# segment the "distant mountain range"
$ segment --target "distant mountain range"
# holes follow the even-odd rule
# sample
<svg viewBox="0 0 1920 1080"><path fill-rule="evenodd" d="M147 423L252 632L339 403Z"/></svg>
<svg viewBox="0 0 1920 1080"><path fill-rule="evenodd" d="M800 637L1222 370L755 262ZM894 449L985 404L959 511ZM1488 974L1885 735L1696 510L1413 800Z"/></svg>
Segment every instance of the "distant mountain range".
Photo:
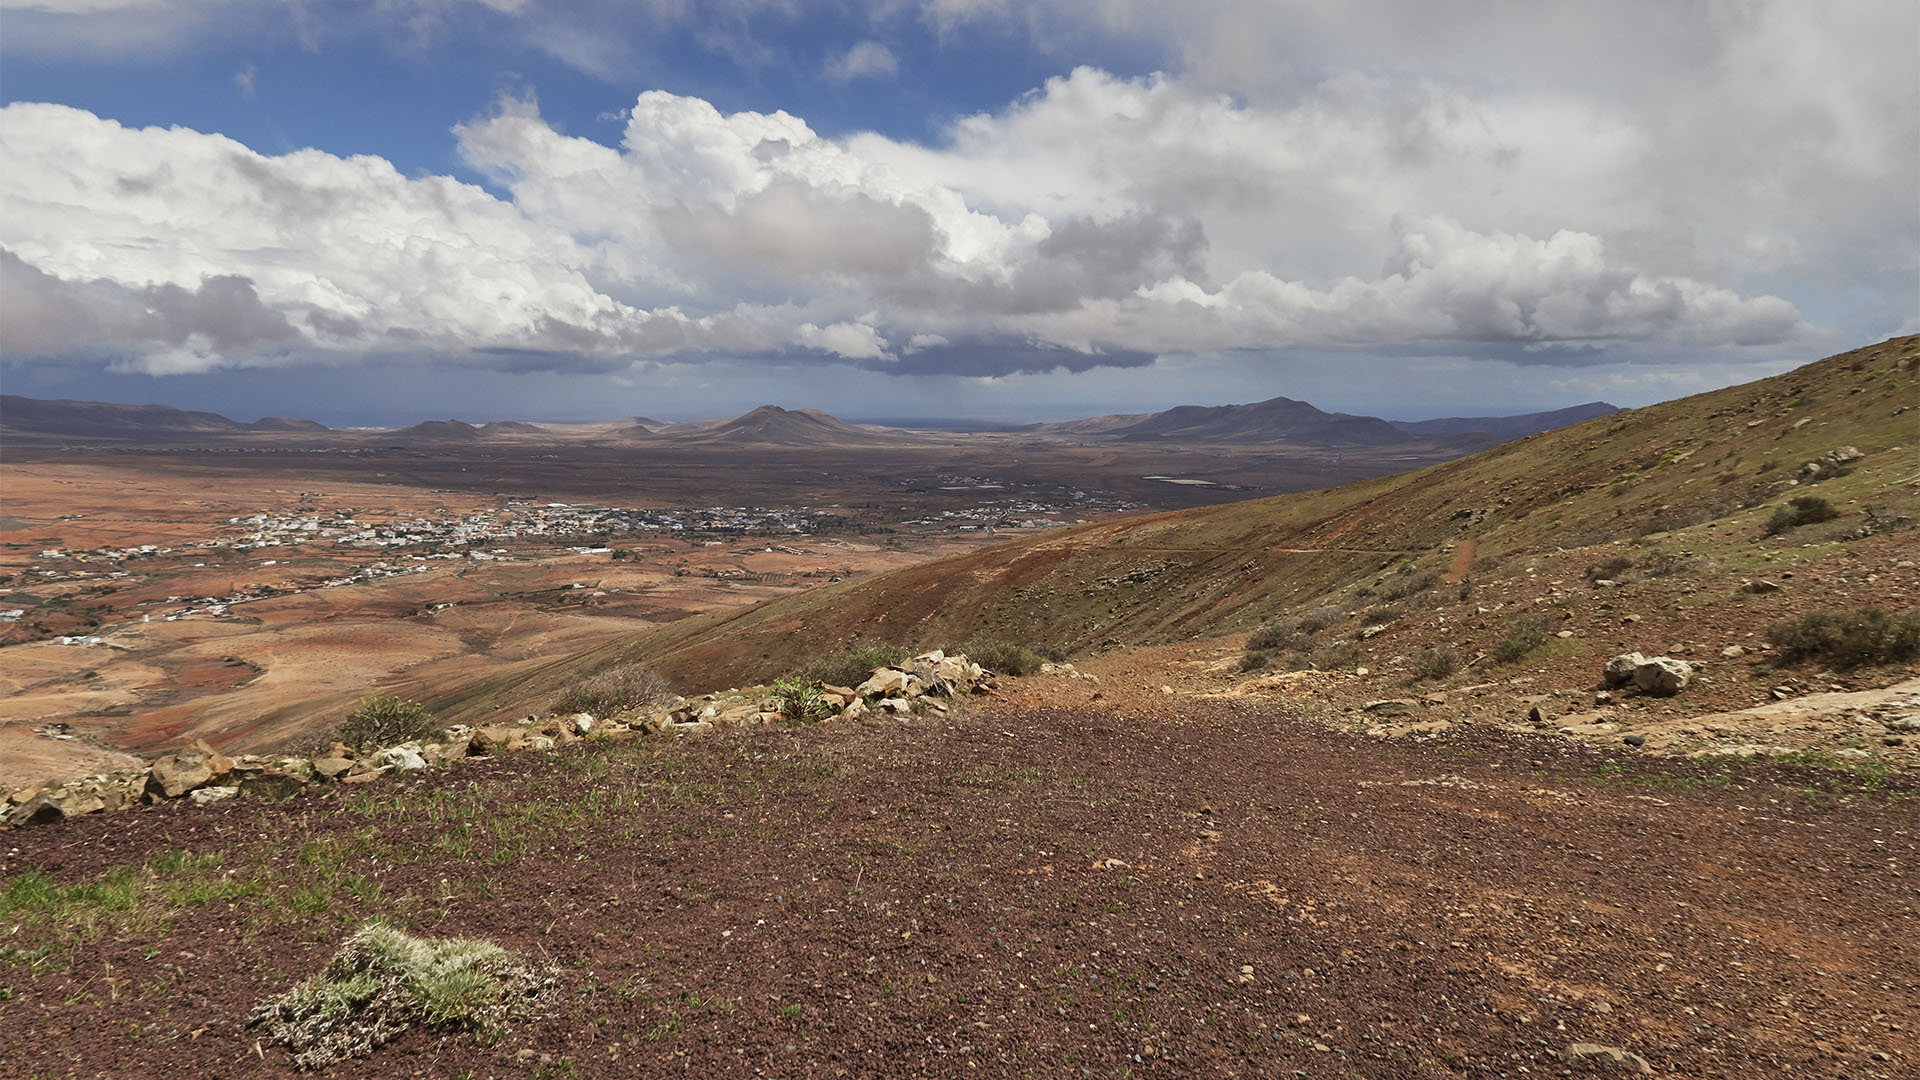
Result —
<svg viewBox="0 0 1920 1080"><path fill-rule="evenodd" d="M566 438L605 437L696 446L795 446L899 444L934 438L924 431L848 423L822 411L765 405L730 420L665 423L640 416L608 425L542 425L517 421L496 421L478 425L455 419L426 421L398 429L336 431L311 420L272 417L245 424L214 413L159 406L37 399L0 395L0 429L14 434L87 439L172 441L265 433L375 439L405 443L473 443L505 436ZM1323 411L1305 402L1278 396L1262 402L1221 406L1180 406L1156 413L1113 415L1015 428L1015 433L1047 437L1164 444L1284 444L1326 446L1380 446L1435 439L1490 445L1618 411L1602 401L1554 411L1511 416L1399 421Z"/></svg>
<svg viewBox="0 0 1920 1080"><path fill-rule="evenodd" d="M1478 437L1480 441L1503 442L1619 411L1618 407L1601 401L1554 411L1501 417L1451 418L1422 421L1388 421L1376 417L1326 412L1308 403L1282 396L1255 403L1212 407L1180 406L1157 413L1112 415L1065 422L1030 425L1022 430L1039 434L1112 439L1134 442L1202 443L1291 443L1321 445L1378 446L1421 439Z"/></svg>

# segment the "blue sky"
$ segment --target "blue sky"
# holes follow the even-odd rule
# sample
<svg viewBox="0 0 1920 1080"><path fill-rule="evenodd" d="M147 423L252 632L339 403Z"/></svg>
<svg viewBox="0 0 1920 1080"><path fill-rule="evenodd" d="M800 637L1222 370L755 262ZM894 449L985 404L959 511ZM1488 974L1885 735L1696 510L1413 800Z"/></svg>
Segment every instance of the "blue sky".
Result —
<svg viewBox="0 0 1920 1080"><path fill-rule="evenodd" d="M1746 379L1919 326L1920 79L1905 53L1920 27L1911 5L1746 2L1712 6L1196 0L1189 4L970 1L421 0L415 3L134 0L0 0L0 375L9 393L148 402L366 424L434 417L565 419L733 414L769 400L846 415L1042 419L1287 396L1396 418L1545 409L1600 398L1631 406Z"/></svg>

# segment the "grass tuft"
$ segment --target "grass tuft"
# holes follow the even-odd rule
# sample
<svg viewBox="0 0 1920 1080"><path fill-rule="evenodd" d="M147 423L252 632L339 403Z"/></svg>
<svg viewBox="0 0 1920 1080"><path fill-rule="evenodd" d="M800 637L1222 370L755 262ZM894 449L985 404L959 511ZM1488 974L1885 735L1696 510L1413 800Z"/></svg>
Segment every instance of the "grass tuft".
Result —
<svg viewBox="0 0 1920 1080"><path fill-rule="evenodd" d="M321 973L260 1004L249 1017L249 1026L264 1026L269 1039L292 1050L296 1065L304 1069L323 1068L374 1051L414 1025L483 1032L524 1014L551 994L554 975L523 964L499 946L478 939L418 939L376 921L351 935Z"/></svg>

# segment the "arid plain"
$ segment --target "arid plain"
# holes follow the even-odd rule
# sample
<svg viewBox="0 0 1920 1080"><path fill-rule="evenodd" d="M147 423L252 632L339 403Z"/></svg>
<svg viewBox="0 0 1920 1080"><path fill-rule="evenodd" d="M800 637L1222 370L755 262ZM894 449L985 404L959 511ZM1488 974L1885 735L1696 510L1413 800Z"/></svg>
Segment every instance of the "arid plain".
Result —
<svg viewBox="0 0 1920 1080"><path fill-rule="evenodd" d="M1423 439L1378 446L1134 444L1068 432L908 432L841 425L817 430L778 410L725 425L683 425L679 438L653 439L622 425L523 426L462 438L463 430L186 432L133 423L72 434L11 431L0 475L1 612L0 786L113 768L201 737L232 753L280 749L323 737L362 696L389 693L422 698L654 625L955 552L1016 534L1131 512L1203 505L1384 474L1458 456L1472 441Z"/></svg>

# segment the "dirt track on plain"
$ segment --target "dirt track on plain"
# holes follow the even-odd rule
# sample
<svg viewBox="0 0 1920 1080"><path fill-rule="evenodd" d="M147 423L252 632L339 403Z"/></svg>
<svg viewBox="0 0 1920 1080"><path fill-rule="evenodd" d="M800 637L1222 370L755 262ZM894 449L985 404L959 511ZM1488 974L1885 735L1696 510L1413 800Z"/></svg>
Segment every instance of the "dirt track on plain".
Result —
<svg viewBox="0 0 1920 1080"><path fill-rule="evenodd" d="M489 1046L417 1032L334 1075L612 1076L1197 1076L1419 1077L1569 1075L1558 1054L1577 1041L1623 1047L1674 1077L1901 1077L1920 1064L1919 819L1908 780L1846 790L1828 773L1779 765L1671 762L1481 728L1414 746L1342 735L1250 702L1193 706L1171 699L1116 711L983 703L961 716L745 730L699 741L624 743L510 757L357 792L272 805L171 806L10 834L4 872L38 869L71 886L169 850L219 856L218 876L259 887L225 902L180 903L159 927L115 929L0 973L0 1046L25 1076L289 1076L288 1058L239 1026L251 1004L318 969L353 925L379 915L417 932L483 936L560 966L568 983L560 1011ZM7 944L60 943L61 931L28 927Z"/></svg>

